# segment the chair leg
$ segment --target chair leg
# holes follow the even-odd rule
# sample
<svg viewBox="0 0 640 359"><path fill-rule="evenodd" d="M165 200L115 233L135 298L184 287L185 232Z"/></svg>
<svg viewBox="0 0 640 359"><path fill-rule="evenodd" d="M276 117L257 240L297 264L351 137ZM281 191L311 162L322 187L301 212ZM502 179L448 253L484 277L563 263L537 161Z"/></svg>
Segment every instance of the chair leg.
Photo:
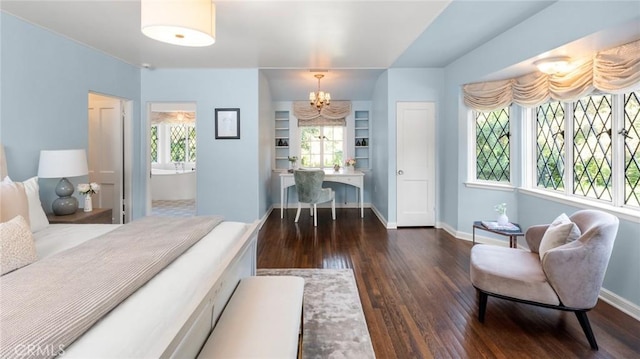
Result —
<svg viewBox="0 0 640 359"><path fill-rule="evenodd" d="M310 216L314 216L313 205L314 204L310 204L309 206Z"/></svg>
<svg viewBox="0 0 640 359"><path fill-rule="evenodd" d="M575 314L585 334L590 345L593 350L598 350L598 346L594 335L591 328L587 315L586 311L575 311Z"/></svg>
<svg viewBox="0 0 640 359"><path fill-rule="evenodd" d="M485 293L481 291L478 291L479 299L479 309L478 316L479 322L484 323L485 313L486 313L486 309L488 298L488 294Z"/></svg>
<svg viewBox="0 0 640 359"><path fill-rule="evenodd" d="M298 222L301 210L301 204L302 203L298 202L298 206L296 215L295 219L295 223L297 223Z"/></svg>
<svg viewBox="0 0 640 359"><path fill-rule="evenodd" d="M333 197L332 200L332 205L331 203L332 209L332 218L335 222L336 218L335 201L335 197Z"/></svg>
<svg viewBox="0 0 640 359"><path fill-rule="evenodd" d="M313 206L313 211L314 223L314 227L317 227L317 204L314 203Z"/></svg>

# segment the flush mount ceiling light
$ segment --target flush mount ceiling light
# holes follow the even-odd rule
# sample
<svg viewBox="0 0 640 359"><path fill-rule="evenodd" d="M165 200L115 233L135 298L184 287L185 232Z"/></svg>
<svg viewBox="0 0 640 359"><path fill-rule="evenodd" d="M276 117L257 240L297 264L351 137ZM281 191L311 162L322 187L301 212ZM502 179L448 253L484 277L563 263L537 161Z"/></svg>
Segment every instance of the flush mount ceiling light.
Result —
<svg viewBox="0 0 640 359"><path fill-rule="evenodd" d="M212 45L215 41L215 4L210 0L141 0L141 30L144 35L159 41L181 46L200 47Z"/></svg>
<svg viewBox="0 0 640 359"><path fill-rule="evenodd" d="M322 74L315 74L314 77L318 79L318 88L316 92L310 92L309 97L310 104L315 107L320 111L324 105L329 105L331 97L329 92L325 92L320 90L320 80L325 76Z"/></svg>
<svg viewBox="0 0 640 359"><path fill-rule="evenodd" d="M537 60L533 64L538 67L539 71L548 74L565 74L573 70L573 65L571 62L571 58L567 56L558 56Z"/></svg>

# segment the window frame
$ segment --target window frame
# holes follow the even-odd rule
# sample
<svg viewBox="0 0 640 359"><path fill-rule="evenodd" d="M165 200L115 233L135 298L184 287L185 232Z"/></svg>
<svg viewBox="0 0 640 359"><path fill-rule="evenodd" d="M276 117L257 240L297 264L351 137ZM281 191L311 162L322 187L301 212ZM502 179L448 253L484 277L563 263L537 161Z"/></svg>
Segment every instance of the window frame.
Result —
<svg viewBox="0 0 640 359"><path fill-rule="evenodd" d="M302 132L306 129L312 127L324 129L326 127L342 127L342 147L343 159L340 164L341 167L344 166L344 160L348 157L347 150L348 148L347 143L349 136L348 126L329 126L322 125L318 126L298 126L297 133L297 140L296 149L298 153L297 156L300 160L300 164L302 167L302 151L303 137ZM321 139L321 158L320 162L324 164L324 139ZM319 167L303 166L306 168L320 168L318 169L331 168L323 166Z"/></svg>
<svg viewBox="0 0 640 359"><path fill-rule="evenodd" d="M556 190L552 188L538 187L537 182L537 137L536 110L538 106L528 109L523 109L525 120L525 141L523 141L524 150L523 177L524 181L521 189L526 193L553 198L561 202L573 205L577 204L604 209L631 216L632 220L636 221L640 220L639 211L640 207L624 203L625 173L625 166L624 137L618 134L624 127L625 122L624 111L624 95L633 92L639 92L640 89L617 94L607 93L590 93L585 95L580 99L596 95L611 95L611 131L612 135L611 144L611 201L589 197L574 193L574 170L575 166L574 151L574 105L579 99L569 102L561 101L565 115L564 122L565 172L563 177L564 185L564 190Z"/></svg>
<svg viewBox="0 0 640 359"><path fill-rule="evenodd" d="M492 189L504 191L515 191L514 178L514 153L515 146L513 136L514 125L513 124L515 111L513 105L503 107L509 112L509 165L509 181L503 181L481 180L477 178L477 155L476 151L477 143L477 135L476 112L483 112L470 109L467 112L467 119L466 123L469 124L467 134L468 151L467 155L469 160L467 162L467 180L464 185L469 188L479 188ZM502 108L493 110L496 111L504 109Z"/></svg>
<svg viewBox="0 0 640 359"><path fill-rule="evenodd" d="M192 128L197 131L196 128L195 123L191 124L160 124L152 125L151 127L157 126L157 161L152 163L161 165L164 164L171 164L175 162L171 160L171 127L178 126L185 126L186 128L185 135L186 133L185 148L185 157L189 158L189 129ZM193 161L187 160L182 162L192 165L196 163L197 158ZM196 147L197 145L197 132L195 133L196 139ZM196 148L196 157L197 155L197 146ZM149 133L151 134L151 129Z"/></svg>

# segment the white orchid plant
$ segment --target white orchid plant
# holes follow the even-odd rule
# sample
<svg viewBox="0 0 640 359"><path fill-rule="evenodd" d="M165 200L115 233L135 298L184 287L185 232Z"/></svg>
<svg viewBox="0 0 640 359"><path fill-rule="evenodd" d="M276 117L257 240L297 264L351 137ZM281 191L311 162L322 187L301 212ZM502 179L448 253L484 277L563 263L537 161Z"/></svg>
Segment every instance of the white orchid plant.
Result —
<svg viewBox="0 0 640 359"><path fill-rule="evenodd" d="M507 208L507 204L505 203L500 203L494 207L495 211L502 215L506 214Z"/></svg>
<svg viewBox="0 0 640 359"><path fill-rule="evenodd" d="M88 183L78 184L77 188L79 193L83 195L89 195L97 193L100 189L100 185L99 184L95 182L90 182L92 183Z"/></svg>

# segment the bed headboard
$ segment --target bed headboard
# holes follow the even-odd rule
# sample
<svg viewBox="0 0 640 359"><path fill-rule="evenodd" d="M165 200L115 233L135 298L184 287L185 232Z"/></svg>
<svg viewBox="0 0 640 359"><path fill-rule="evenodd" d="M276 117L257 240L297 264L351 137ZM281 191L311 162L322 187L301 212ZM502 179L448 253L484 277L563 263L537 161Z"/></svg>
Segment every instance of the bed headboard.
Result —
<svg viewBox="0 0 640 359"><path fill-rule="evenodd" d="M5 154L4 150L4 146L0 143L0 180L3 180L8 174L7 170Z"/></svg>

